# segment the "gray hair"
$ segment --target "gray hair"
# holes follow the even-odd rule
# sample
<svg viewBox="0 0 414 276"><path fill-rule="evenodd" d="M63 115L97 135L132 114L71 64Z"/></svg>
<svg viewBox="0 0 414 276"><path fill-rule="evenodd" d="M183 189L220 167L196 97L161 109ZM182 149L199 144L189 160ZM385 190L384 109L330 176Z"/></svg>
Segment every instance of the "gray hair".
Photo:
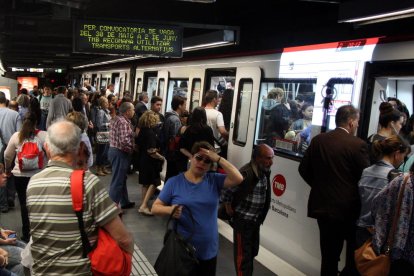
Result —
<svg viewBox="0 0 414 276"><path fill-rule="evenodd" d="M81 132L80 128L73 123L64 119L60 119L52 124L47 130L48 134L46 138L46 142L48 145L51 156L64 155L70 153L77 153L79 146L81 138Z"/></svg>
<svg viewBox="0 0 414 276"><path fill-rule="evenodd" d="M119 108L119 113L121 114L125 114L128 110L132 108L133 109L134 107L132 103L128 102L125 102L121 104Z"/></svg>

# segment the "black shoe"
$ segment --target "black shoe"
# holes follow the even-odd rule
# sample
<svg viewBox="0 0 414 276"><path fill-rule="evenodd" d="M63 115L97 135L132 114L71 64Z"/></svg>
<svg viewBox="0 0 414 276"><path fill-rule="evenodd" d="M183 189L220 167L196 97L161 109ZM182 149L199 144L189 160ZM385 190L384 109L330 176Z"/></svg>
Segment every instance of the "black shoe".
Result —
<svg viewBox="0 0 414 276"><path fill-rule="evenodd" d="M129 209L135 207L135 202L130 202L128 203L123 206L121 206L121 209Z"/></svg>
<svg viewBox="0 0 414 276"><path fill-rule="evenodd" d="M8 207L4 207L0 209L1 213L8 213L9 212L9 208Z"/></svg>

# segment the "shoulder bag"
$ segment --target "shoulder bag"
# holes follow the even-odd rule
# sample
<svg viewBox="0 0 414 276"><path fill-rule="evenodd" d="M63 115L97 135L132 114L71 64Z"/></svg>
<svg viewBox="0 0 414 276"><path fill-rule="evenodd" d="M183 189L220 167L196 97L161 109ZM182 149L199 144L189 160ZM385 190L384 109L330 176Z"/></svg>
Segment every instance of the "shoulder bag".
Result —
<svg viewBox="0 0 414 276"><path fill-rule="evenodd" d="M83 217L83 193L84 187L83 182L84 174L84 170L74 170L71 175L71 191L73 208L77 217L82 241L83 251L83 257L85 259L87 255L90 260L92 273L96 276L111 276L115 275L122 276L128 276L131 274L132 264L132 256L120 248L118 244L111 236L108 232L99 226L97 242L93 249L91 246L84 228Z"/></svg>
<svg viewBox="0 0 414 276"><path fill-rule="evenodd" d="M410 175L406 175L401 186L398 197L397 204L397 209L394 215L392 225L388 235L387 240L385 251L379 255L376 254L373 248L372 242L372 238L368 239L362 246L355 251L355 261L357 269L362 276L386 276L389 274L390 268L391 263L390 258L391 249L393 244L395 231L396 231L397 224L400 214L402 199L405 187L407 182Z"/></svg>
<svg viewBox="0 0 414 276"><path fill-rule="evenodd" d="M177 233L177 226L178 220L175 220L174 227L169 230L169 225L173 217L173 215L177 207L174 208L167 222L167 230L164 237L164 245L155 263L154 268L159 276L186 276L192 273L198 263L195 253L195 249L190 242L195 230L195 222L190 209L184 206L182 207L189 212L193 227L191 235L186 239Z"/></svg>
<svg viewBox="0 0 414 276"><path fill-rule="evenodd" d="M109 131L98 131L96 134L96 142L99 144L106 144L110 142L110 138Z"/></svg>

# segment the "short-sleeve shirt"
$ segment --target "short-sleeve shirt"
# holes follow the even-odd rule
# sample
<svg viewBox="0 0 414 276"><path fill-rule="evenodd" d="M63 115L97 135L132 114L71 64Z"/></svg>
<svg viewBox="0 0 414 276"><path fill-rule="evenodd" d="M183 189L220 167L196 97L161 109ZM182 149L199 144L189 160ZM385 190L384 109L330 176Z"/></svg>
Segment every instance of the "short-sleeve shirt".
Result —
<svg viewBox="0 0 414 276"><path fill-rule="evenodd" d="M33 242L31 249L33 260L33 275L91 275L90 263L88 258L82 258L82 246L77 217L72 208L72 201L70 189L70 176L73 169L64 163L51 160L45 169L31 178L27 191L27 205L29 213L30 225ZM115 205L109 197L105 188L96 176L86 171L84 179L83 218L85 230L92 245L96 239L98 226L103 226L115 218L119 212Z"/></svg>
<svg viewBox="0 0 414 276"><path fill-rule="evenodd" d="M191 242L195 248L197 258L204 260L208 260L218 255L218 235L217 212L220 193L224 185L226 175L215 173L207 173L201 182L197 184L192 183L187 180L182 172L178 175L169 179L159 195L159 199L167 205L183 205L190 209L195 220L194 233ZM185 237L189 237L192 231L193 227L188 211L184 207L182 215L179 221L177 229L180 234Z"/></svg>
<svg viewBox="0 0 414 276"><path fill-rule="evenodd" d="M218 127L225 127L223 116L223 114L217 110L215 109L206 109L207 123L211 128L213 132L214 137L218 140L222 140L219 132Z"/></svg>

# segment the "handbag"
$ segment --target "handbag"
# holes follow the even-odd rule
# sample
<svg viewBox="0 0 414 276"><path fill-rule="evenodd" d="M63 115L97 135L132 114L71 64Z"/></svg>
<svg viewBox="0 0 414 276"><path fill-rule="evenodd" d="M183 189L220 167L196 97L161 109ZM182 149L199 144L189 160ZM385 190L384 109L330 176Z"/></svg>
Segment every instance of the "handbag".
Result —
<svg viewBox="0 0 414 276"><path fill-rule="evenodd" d="M96 142L99 144L105 144L109 143L110 139L109 131L98 131L96 134Z"/></svg>
<svg viewBox="0 0 414 276"><path fill-rule="evenodd" d="M159 276L186 276L192 273L198 263L195 253L195 249L190 242L194 233L195 226L195 222L190 209L184 206L184 209L188 210L193 226L192 232L188 238L186 239L177 232L177 219L172 229L169 229L169 225L173 217L173 215L177 207L174 208L167 222L167 230L164 239L164 245L154 265L155 270Z"/></svg>
<svg viewBox="0 0 414 276"><path fill-rule="evenodd" d="M128 276L131 274L132 264L132 256L120 248L118 244L105 229L99 226L98 233L97 243L93 249L90 244L84 228L83 217L83 193L84 187L83 182L84 174L84 170L74 170L71 175L71 191L73 208L77 217L82 241L83 251L83 257L85 259L87 255L90 260L92 273L97 276L111 276L109 275Z"/></svg>
<svg viewBox="0 0 414 276"><path fill-rule="evenodd" d="M362 246L355 251L355 261L357 269L362 276L386 276L389 274L391 262L390 257L391 248L393 244L394 236L396 230L397 224L400 214L402 199L404 190L409 177L409 175L404 176L404 180L399 192L397 203L397 209L394 216L391 228L388 234L386 246L384 252L379 255L376 254L373 248L372 242L372 238L368 239Z"/></svg>

